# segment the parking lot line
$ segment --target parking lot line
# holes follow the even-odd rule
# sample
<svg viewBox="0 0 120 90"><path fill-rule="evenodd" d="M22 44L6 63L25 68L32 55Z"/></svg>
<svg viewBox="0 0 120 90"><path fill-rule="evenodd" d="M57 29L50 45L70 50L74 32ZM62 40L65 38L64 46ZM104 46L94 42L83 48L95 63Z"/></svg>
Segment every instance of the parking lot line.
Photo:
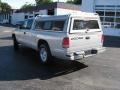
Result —
<svg viewBox="0 0 120 90"><path fill-rule="evenodd" d="M7 30L2 32L7 33L11 32L13 31Z"/></svg>

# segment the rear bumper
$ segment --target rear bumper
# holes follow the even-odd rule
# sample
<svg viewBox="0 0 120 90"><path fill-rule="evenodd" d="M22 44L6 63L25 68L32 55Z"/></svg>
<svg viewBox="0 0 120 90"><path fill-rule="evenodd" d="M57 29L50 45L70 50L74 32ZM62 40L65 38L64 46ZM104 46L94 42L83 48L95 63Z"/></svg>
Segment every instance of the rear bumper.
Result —
<svg viewBox="0 0 120 90"><path fill-rule="evenodd" d="M96 49L98 50L98 54L103 52L107 49L104 47Z"/></svg>
<svg viewBox="0 0 120 90"><path fill-rule="evenodd" d="M65 58L65 59L70 60L79 60L87 57L96 55L105 51L106 50L103 46L102 48L99 48L90 50L88 50L92 52L89 53L89 51L86 55L86 51L75 52L70 54L67 54Z"/></svg>

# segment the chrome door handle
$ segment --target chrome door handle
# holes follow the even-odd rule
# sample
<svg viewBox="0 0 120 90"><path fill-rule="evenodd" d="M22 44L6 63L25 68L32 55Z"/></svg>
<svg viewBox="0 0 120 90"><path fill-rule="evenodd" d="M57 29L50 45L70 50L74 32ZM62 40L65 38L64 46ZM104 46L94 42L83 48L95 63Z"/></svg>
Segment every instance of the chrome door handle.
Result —
<svg viewBox="0 0 120 90"><path fill-rule="evenodd" d="M26 32L23 33L26 34Z"/></svg>

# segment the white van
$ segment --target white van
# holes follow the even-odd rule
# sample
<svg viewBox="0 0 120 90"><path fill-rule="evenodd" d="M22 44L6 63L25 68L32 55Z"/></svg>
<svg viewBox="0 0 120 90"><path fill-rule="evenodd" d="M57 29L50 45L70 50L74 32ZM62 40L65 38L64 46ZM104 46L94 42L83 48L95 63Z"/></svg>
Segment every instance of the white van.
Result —
<svg viewBox="0 0 120 90"><path fill-rule="evenodd" d="M39 59L42 63L46 63L51 60L49 59L53 56L60 59L69 60L79 60L79 59L94 55L104 51L103 44L104 39L103 32L101 26L100 18L99 18L98 14L94 13L88 13L82 12L78 15L67 15L49 16L43 16L39 15L33 20L34 19L30 19L24 22L24 24L19 27L21 28L16 29L13 33L12 38L13 36L14 45L14 49L17 50L21 44L34 49L37 51L38 51Z"/></svg>

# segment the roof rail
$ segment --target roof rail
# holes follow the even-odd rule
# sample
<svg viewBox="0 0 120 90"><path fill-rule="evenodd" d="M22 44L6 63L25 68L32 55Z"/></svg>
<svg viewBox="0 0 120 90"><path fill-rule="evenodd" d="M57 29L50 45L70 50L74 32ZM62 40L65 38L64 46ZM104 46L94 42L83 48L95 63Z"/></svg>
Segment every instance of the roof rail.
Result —
<svg viewBox="0 0 120 90"><path fill-rule="evenodd" d="M49 15L38 15L35 17L47 17L51 15Z"/></svg>

